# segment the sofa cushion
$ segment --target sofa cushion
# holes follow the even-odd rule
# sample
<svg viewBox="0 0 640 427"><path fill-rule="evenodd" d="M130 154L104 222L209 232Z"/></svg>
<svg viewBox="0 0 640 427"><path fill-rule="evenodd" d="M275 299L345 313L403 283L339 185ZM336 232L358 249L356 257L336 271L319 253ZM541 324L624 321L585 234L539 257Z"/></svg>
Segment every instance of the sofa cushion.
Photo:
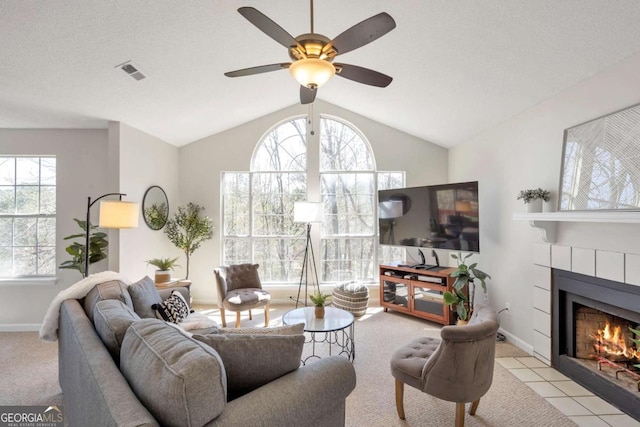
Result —
<svg viewBox="0 0 640 427"><path fill-rule="evenodd" d="M180 292L174 290L169 297L162 302L161 303L152 305L152 307L156 313L156 317L162 320L173 323L178 323L185 319L189 314L189 307L187 302Z"/></svg>
<svg viewBox="0 0 640 427"><path fill-rule="evenodd" d="M142 319L132 324L127 331L121 349L121 371L142 403L163 426L202 426L222 413L226 402L226 388L225 369L217 353L210 347L187 337L177 329L158 319Z"/></svg>
<svg viewBox="0 0 640 427"><path fill-rule="evenodd" d="M121 301L114 299L106 299L108 300L99 301L95 304L93 316L95 328L102 341L108 349L116 364L119 364L120 356L120 350L126 331L131 324L140 318L135 312Z"/></svg>
<svg viewBox="0 0 640 427"><path fill-rule="evenodd" d="M299 335L304 333L304 323L297 323L299 324L277 326L275 327L255 327L233 328L222 327L217 330L217 334L262 334L285 335Z"/></svg>
<svg viewBox="0 0 640 427"><path fill-rule="evenodd" d="M161 303L162 299L159 294L152 279L146 276L142 279L134 284L129 285L128 289L133 305L134 311L142 318L156 318L155 312L152 308L153 305Z"/></svg>
<svg viewBox="0 0 640 427"><path fill-rule="evenodd" d="M220 355L227 375L228 392L230 397L236 397L247 393L284 375L300 367L303 345L305 340L304 335L265 335L229 334L210 334L208 335L193 335L193 338L210 346Z"/></svg>
<svg viewBox="0 0 640 427"><path fill-rule="evenodd" d="M125 283L117 280L112 280L97 285L91 289L84 299L83 304L85 312L91 321L94 322L94 310L96 303L103 300L112 299L119 300L128 306L133 309L133 304Z"/></svg>

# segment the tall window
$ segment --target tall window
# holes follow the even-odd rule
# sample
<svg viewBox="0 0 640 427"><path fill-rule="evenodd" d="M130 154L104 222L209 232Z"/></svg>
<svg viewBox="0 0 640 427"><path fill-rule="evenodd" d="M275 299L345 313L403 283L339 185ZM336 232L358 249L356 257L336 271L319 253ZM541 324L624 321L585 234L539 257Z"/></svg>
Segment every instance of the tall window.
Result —
<svg viewBox="0 0 640 427"><path fill-rule="evenodd" d="M1 156L0 161L0 277L7 278L54 275L56 270L55 254L56 204L56 157L29 157Z"/></svg>
<svg viewBox="0 0 640 427"><path fill-rule="evenodd" d="M255 262L260 264L261 278L264 283L299 283L306 240L306 225L293 222L293 209L296 201L321 200L325 208L320 242L314 242L320 282L330 282L349 279L374 280L378 262L376 189L402 187L404 183L404 172L376 172L373 153L362 135L349 125L335 118L321 117L319 136L307 135L306 116L283 122L272 129L257 145L251 164L251 172L225 172L222 179L223 215L223 263ZM307 156L308 150L318 150L320 156ZM384 257L397 255L386 249Z"/></svg>

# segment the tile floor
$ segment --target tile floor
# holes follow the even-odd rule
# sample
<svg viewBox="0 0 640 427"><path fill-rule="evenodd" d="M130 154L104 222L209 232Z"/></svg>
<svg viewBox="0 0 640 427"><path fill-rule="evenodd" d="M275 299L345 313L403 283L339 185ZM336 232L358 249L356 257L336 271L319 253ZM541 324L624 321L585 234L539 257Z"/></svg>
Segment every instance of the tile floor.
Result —
<svg viewBox="0 0 640 427"><path fill-rule="evenodd" d="M581 427L640 427L640 423L619 410L562 374L534 357L502 357L495 360L501 365Z"/></svg>

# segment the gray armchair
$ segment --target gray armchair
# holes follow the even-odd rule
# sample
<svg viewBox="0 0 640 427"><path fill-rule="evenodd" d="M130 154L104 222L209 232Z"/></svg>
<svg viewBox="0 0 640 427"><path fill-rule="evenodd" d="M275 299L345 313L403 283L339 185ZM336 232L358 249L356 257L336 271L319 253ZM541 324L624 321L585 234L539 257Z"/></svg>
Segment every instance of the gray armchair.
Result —
<svg viewBox="0 0 640 427"><path fill-rule="evenodd" d="M252 319L251 309L264 307L265 321L265 328L269 323L269 305L271 300L271 296L269 292L262 289L261 282L258 273L259 264L241 264L217 267L214 271L217 287L218 305L221 311L222 325L226 327L225 309L236 312L236 322L235 327L239 329L241 322L241 312L248 310L250 319Z"/></svg>
<svg viewBox="0 0 640 427"><path fill-rule="evenodd" d="M441 339L426 337L418 338L395 352L391 360L391 371L396 380L396 407L400 419L405 420L403 401L404 383L443 400L456 402L455 427L464 427L465 403L472 402L469 413L474 416L480 399L489 389L492 383L495 355L495 345L498 326L497 314L489 307L477 307L467 326L444 326L441 330Z"/></svg>

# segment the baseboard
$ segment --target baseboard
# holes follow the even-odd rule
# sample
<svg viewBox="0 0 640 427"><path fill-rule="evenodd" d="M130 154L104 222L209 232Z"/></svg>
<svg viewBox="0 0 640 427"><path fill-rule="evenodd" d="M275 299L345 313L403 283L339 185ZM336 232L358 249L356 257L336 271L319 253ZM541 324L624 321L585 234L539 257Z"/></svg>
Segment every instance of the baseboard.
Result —
<svg viewBox="0 0 640 427"><path fill-rule="evenodd" d="M499 332L505 336L507 341L513 344L527 353L533 356L534 352L533 346L523 341L512 334L508 332L501 328L499 328Z"/></svg>
<svg viewBox="0 0 640 427"><path fill-rule="evenodd" d="M41 327L41 324L0 324L0 332L14 332L35 331L39 331Z"/></svg>

